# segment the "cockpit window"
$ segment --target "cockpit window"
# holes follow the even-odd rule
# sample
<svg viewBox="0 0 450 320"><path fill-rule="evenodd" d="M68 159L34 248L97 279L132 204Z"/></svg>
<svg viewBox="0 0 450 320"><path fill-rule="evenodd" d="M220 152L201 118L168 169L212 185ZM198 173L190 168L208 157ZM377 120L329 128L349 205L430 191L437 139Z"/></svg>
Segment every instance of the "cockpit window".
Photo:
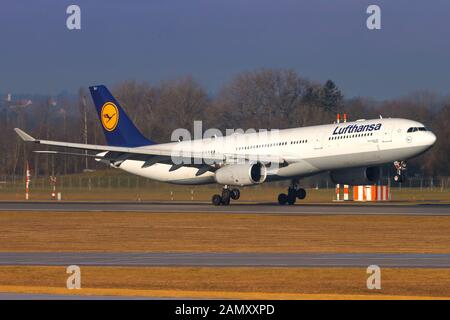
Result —
<svg viewBox="0 0 450 320"><path fill-rule="evenodd" d="M407 131L408 133L412 132L421 131L426 131L428 130L424 127L410 127Z"/></svg>

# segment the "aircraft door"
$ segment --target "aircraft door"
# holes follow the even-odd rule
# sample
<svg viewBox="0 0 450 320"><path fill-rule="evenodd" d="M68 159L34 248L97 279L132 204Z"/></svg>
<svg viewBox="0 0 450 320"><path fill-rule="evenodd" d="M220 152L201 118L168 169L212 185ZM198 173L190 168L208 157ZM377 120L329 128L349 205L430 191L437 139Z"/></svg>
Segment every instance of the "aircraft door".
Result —
<svg viewBox="0 0 450 320"><path fill-rule="evenodd" d="M392 125L386 125L383 132L382 142L390 142L392 141L393 127Z"/></svg>
<svg viewBox="0 0 450 320"><path fill-rule="evenodd" d="M315 140L315 142L314 149L318 150L323 149L323 133L317 133Z"/></svg>

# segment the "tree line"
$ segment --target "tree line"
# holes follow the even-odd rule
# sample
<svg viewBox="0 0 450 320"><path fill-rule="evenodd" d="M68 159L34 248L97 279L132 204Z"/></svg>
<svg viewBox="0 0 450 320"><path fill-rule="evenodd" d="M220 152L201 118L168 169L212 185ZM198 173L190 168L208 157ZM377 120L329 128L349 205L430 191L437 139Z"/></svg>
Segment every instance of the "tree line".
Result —
<svg viewBox="0 0 450 320"><path fill-rule="evenodd" d="M435 132L438 138L436 145L428 152L409 162L409 175L448 176L450 172L450 145L447 140L450 135L450 130L447 123L450 118L450 99L427 91L415 92L403 97L381 101L361 97L347 98L332 80L322 83L304 78L294 70L261 69L238 74L229 81L214 95L209 94L205 88L190 76L186 76L152 85L148 83L131 80L120 82L112 88L112 92L133 121L144 135L157 142L169 142L173 129L184 128L192 131L194 120L202 120L204 130L214 127L223 130L230 128L254 129L285 128L331 123L336 120L336 113L347 113L350 120L375 118L380 116L408 118L422 122ZM16 135L12 128L18 127L42 139L101 144L105 143L98 118L87 88L81 87L76 98L59 97L56 104L49 99L35 102L27 107L14 106L3 101L0 107L0 122L3 130L0 139L1 160L0 175L20 175L24 173L26 160L30 163L35 175L67 174L80 172L86 169L98 169L106 167L83 157L59 155L35 154L32 150L47 150L45 146L25 144Z"/></svg>

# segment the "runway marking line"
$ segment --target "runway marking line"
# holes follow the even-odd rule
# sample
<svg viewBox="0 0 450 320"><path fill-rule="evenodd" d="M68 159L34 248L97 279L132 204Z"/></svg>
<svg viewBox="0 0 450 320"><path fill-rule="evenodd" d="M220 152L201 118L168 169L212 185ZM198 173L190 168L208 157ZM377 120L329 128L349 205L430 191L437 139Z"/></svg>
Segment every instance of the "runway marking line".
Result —
<svg viewBox="0 0 450 320"><path fill-rule="evenodd" d="M195 291L173 290L154 290L132 289L91 288L83 288L79 290L69 290L64 288L48 287L9 286L8 286L0 286L0 292L10 293L43 294L88 296L137 297L162 298L183 298L206 299L246 299L254 300L258 299L267 300L450 300L450 297L389 295L375 294L360 295L342 294L308 294L278 293L256 292L241 292L219 291Z"/></svg>

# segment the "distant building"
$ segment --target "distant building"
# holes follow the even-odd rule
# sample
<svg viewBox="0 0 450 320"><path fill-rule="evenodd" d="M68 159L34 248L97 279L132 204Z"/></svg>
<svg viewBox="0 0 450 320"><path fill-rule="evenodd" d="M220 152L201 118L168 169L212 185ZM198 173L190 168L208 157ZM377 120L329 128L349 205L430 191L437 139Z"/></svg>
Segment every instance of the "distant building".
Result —
<svg viewBox="0 0 450 320"><path fill-rule="evenodd" d="M10 107L13 108L23 108L27 107L33 103L32 100L28 99L20 99L22 100L12 101L10 103Z"/></svg>
<svg viewBox="0 0 450 320"><path fill-rule="evenodd" d="M22 99L14 101L13 101L11 93L7 93L5 98L4 99L5 105L10 107L11 108L22 108L27 107L33 104L33 101L30 99Z"/></svg>
<svg viewBox="0 0 450 320"><path fill-rule="evenodd" d="M49 105L54 107L57 106L57 101L55 99L51 98L48 100L48 103Z"/></svg>

